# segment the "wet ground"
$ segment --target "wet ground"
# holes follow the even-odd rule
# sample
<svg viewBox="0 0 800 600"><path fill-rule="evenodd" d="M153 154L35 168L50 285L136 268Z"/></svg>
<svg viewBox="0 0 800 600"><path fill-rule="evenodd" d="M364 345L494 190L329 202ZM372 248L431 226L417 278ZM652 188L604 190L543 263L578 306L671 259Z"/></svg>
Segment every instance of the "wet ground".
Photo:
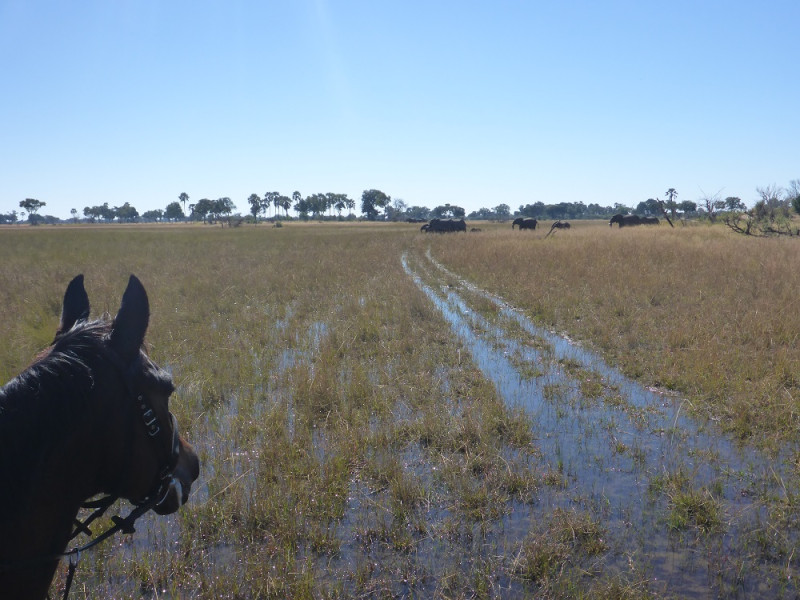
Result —
<svg viewBox="0 0 800 600"><path fill-rule="evenodd" d="M709 598L713 597L796 598L800 590L796 582L800 553L796 551L800 521L796 476L786 456L771 457L732 442L711 423L699 423L688 416L691 400L629 380L600 357L563 336L541 328L508 303L452 273L429 254L406 253L401 258L404 270L443 316L463 350L462 361L474 363L508 406L529 414L537 451L530 459L531 471L547 475L528 499L512 498L503 514L488 520L458 519L457 512L435 503L421 510L425 525L408 533L409 546L398 548L397 522L362 478L352 481L344 516L331 526L338 545L336 552L322 553L300 547L297 554L315 557L315 576L331 588L366 596L409 597L446 596L447 579L461 579L463 588L475 592L474 576L483 572L493 589L485 597L524 598L535 596L540 584L516 568L532 538L545 539L563 524L565 513L597 525L593 551L565 558L584 586L605 578L638 590L631 597ZM239 437L269 407L234 395L208 411L214 415L215 442L209 452L226 459L230 486L256 487L257 452ZM135 543L118 539L99 551L116 561L135 558L138 550L152 546L177 547L182 535L177 520L147 519ZM260 549L257 543L241 547L224 541L205 548L198 559L200 571L243 573L250 553ZM293 350L284 350L274 366L275 376L301 360L306 362L330 332L327 324L318 320L304 331L308 339ZM435 487L430 458L418 444L410 444L393 457L414 478ZM203 485L193 490L193 505L214 504ZM135 579L104 584L135 593ZM326 443L320 432L313 444L324 455ZM205 481L214 479L213 465L203 465ZM267 388L256 396L270 398L279 392ZM287 426L294 427L290 397ZM275 323L278 329L288 327L288 318ZM436 379L447 383L447 368ZM372 539L386 531L386 539Z"/></svg>
<svg viewBox="0 0 800 600"><path fill-rule="evenodd" d="M579 506L595 514L605 528L607 551L597 568L605 573L613 571L644 574L652 591L671 596L796 597L798 525L796 501L786 456L768 457L749 447L740 447L709 423L699 423L687 416L689 399L640 385L577 344L540 327L503 300L456 276L428 254L424 256L402 255L403 268L439 310L474 361L509 406L522 407L533 416L535 435L549 469L563 475L564 485L544 488L535 509L543 518L553 511ZM515 522L512 514L506 528L528 525Z"/></svg>

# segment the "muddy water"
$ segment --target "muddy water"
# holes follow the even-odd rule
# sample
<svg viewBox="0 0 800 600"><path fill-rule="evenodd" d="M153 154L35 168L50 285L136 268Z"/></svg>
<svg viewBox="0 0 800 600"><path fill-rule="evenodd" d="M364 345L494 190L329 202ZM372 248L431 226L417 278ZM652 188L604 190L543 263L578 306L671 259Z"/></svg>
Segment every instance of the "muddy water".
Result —
<svg viewBox="0 0 800 600"><path fill-rule="evenodd" d="M521 406L532 415L538 442L549 468L564 474L565 488L544 488L537 509L546 512L556 508L591 507L607 529L609 550L604 558L603 570L645 574L652 590L671 595L701 597L720 595L767 597L796 597L796 560L791 549L797 546L798 532L782 529L776 537L781 548L765 548L765 532L774 529L764 498L785 499L783 458L770 459L751 448L740 448L711 425L698 423L687 417L687 400L643 387L571 341L539 327L505 301L461 279L433 259L429 253L423 257L402 256L403 268L443 315L474 361L509 406ZM679 490L710 501L713 523L690 510L683 525L674 521ZM507 527L525 527L511 516Z"/></svg>

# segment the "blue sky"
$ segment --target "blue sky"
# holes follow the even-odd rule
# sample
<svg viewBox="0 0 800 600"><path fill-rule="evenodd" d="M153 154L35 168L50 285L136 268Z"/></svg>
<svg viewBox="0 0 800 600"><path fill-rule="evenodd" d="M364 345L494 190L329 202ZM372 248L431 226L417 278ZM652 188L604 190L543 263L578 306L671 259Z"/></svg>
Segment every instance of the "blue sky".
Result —
<svg viewBox="0 0 800 600"><path fill-rule="evenodd" d="M737 196L752 206L757 188L800 179L800 48L797 44L800 2L607 1L384 1L286 0L274 1L92 0L80 1L0 0L0 213L19 209L19 201L31 197L48 203L41 213L69 218L70 208L129 202L140 211L164 207L186 191L191 201L229 196L244 214L250 193L346 193L359 204L362 190L376 188L411 205L457 204L470 211L503 203L513 208L538 201L635 205L675 187L680 202L708 195Z"/></svg>

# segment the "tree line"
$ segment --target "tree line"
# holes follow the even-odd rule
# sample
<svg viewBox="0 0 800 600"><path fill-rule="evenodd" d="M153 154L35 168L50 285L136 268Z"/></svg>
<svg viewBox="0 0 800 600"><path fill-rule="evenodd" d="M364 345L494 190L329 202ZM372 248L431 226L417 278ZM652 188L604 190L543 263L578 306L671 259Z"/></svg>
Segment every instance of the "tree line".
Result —
<svg viewBox="0 0 800 600"><path fill-rule="evenodd" d="M730 196L722 199L719 194L702 196L698 201L686 200L678 202L678 191L671 187L664 195L664 199L649 198L633 206L618 203L608 206L580 201L549 204L540 201L522 205L514 212L508 204L502 203L492 208L482 208L467 214L463 207L447 203L432 208L410 205L401 199L392 197L377 189L364 190L361 197L361 218L368 220L409 221L424 221L434 218L465 218L473 220L506 220L520 215L546 220L606 219L617 213L645 216L659 216L666 213L674 219L680 217L706 217L712 221L720 214L752 214L754 218L775 220L793 207L800 213L800 180L792 180L787 188L772 186L757 189L759 199L749 213L741 198ZM127 201L121 206L110 207L107 202L102 205L84 207L82 213L84 222L158 222L199 221L212 223L235 218L257 222L259 218L277 220L297 218L301 220L345 219L355 220L356 201L341 193L317 193L306 196L295 190L289 197L273 190L262 195L253 193L246 199L248 210L246 218L234 213L237 207L231 198L203 199L189 204L190 197L185 191L163 209L149 210L141 213ZM27 213L27 222L33 224L62 222L57 218L38 214L47 203L37 199L27 198L18 204L23 212L0 213L0 224L23 222ZM73 208L71 212L73 222L80 221L78 210ZM295 210L296 217L289 216L289 209Z"/></svg>

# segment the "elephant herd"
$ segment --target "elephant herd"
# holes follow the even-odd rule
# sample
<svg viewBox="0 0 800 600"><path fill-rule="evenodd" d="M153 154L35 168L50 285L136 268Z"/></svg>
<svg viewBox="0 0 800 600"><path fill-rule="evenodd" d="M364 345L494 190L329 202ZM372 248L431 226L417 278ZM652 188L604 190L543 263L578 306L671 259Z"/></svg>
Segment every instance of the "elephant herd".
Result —
<svg viewBox="0 0 800 600"><path fill-rule="evenodd" d="M434 218L421 226L420 231L438 233L467 231L467 225L464 219L446 219ZM636 215L628 215L616 214L609 220L609 227L616 223L620 227L642 225L659 225L659 219L655 217L644 217ZM537 219L530 217L519 217L512 220L512 230L517 227L521 230L536 230L538 223ZM553 223L550 232L556 229L570 229L570 223L560 220ZM473 228L472 232L481 230Z"/></svg>

